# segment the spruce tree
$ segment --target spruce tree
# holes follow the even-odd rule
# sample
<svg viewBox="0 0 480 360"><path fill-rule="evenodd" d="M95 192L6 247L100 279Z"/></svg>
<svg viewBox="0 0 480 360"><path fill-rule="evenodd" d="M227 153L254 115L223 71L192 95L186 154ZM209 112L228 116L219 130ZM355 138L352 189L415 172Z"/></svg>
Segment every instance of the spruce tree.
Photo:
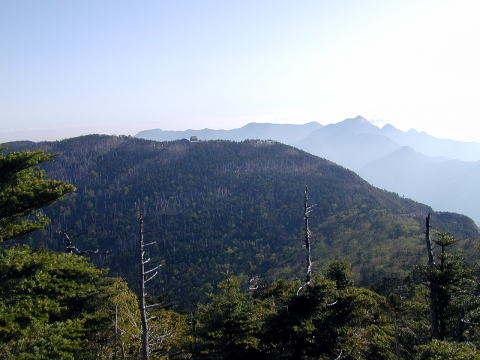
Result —
<svg viewBox="0 0 480 360"><path fill-rule="evenodd" d="M48 223L48 218L38 210L51 204L66 194L74 190L74 186L61 181L54 180L47 178L45 172L39 169L38 165L44 162L52 160L56 155L52 154L46 154L42 151L23 151L19 152L12 152L7 154L0 152L0 242L12 239L42 228Z"/></svg>

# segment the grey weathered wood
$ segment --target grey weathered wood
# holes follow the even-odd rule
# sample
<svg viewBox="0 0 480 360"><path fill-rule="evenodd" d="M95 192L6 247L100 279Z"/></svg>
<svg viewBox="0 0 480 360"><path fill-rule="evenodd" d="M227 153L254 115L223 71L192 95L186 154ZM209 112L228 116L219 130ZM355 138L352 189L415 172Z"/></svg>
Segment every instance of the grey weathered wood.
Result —
<svg viewBox="0 0 480 360"><path fill-rule="evenodd" d="M430 213L429 213L426 218L426 223L425 240L427 248L428 255L429 267L434 268L435 264L433 251L431 242L430 233Z"/></svg>
<svg viewBox="0 0 480 360"><path fill-rule="evenodd" d="M438 294L437 283L431 279L429 289L430 287L430 304L431 326L431 339L439 339L439 326L438 305L437 307L438 299ZM436 270L436 268L430 235L430 213L426 216L425 227L425 240L427 249L428 257L428 265L431 278Z"/></svg>
<svg viewBox="0 0 480 360"><path fill-rule="evenodd" d="M142 360L148 360L149 356L149 333L147 317L146 308L146 303L145 296L146 298L145 285L145 263L149 261L144 261L144 231L143 227L144 225L143 216L144 215L140 214L139 219L139 259L138 259L140 271L139 277L140 285L140 309L141 315L142 335L141 333L142 341L142 349L141 347Z"/></svg>
<svg viewBox="0 0 480 360"><path fill-rule="evenodd" d="M154 345L157 340L152 335L152 329L150 326L149 321L155 319L155 316L148 316L147 309L151 309L159 306L162 304L157 304L147 305L146 302L147 293L146 288L146 283L150 281L158 275L158 269L162 266L160 265L156 266L147 270L145 266L147 264L151 261L151 258L145 258L145 247L156 244L154 242L145 243L144 238L144 224L143 215L140 213L139 220L139 250L138 255L140 290L140 302L141 322L142 344L141 355L142 353L142 360L148 360L150 356L150 341Z"/></svg>
<svg viewBox="0 0 480 360"><path fill-rule="evenodd" d="M312 206L309 206L308 201L308 188L309 187L305 186L304 201L304 243L306 251L306 256L305 260L306 268L306 272L304 284L297 290L297 296L303 288L309 288L312 283L312 273L311 250L311 238L310 240L311 233L309 228L309 224L310 214L312 210Z"/></svg>

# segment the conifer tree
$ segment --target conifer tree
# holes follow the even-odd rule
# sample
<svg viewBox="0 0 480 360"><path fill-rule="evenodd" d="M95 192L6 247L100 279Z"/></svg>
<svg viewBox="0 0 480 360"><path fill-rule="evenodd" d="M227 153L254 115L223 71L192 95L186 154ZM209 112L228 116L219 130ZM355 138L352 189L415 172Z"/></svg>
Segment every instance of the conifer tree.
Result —
<svg viewBox="0 0 480 360"><path fill-rule="evenodd" d="M226 279L218 285L220 294L211 296L212 300L209 304L200 306L198 314L198 325L196 331L199 341L196 358L201 359L231 359L263 359L259 349L259 336L269 309L262 300L253 299L246 293L240 291L240 281L227 272Z"/></svg>
<svg viewBox="0 0 480 360"><path fill-rule="evenodd" d="M0 359L100 359L101 350L109 341L108 329L110 328L114 310L112 299L117 292L112 279L103 277L104 271L97 269L84 258L73 254L57 253L40 249L33 249L27 246L18 246L0 251L0 335Z"/></svg>
<svg viewBox="0 0 480 360"><path fill-rule="evenodd" d="M38 229L43 228L48 222L48 218L38 210L51 204L66 194L74 190L74 186L61 181L46 178L45 172L39 169L38 165L44 162L52 160L56 155L46 154L42 151L22 151L5 154L0 151L0 242L24 235Z"/></svg>
<svg viewBox="0 0 480 360"><path fill-rule="evenodd" d="M419 267L424 277L427 281L427 285L430 292L430 307L432 316L431 323L432 339L445 340L451 340L462 339L465 325L462 320L471 305L478 303L474 295L475 286L472 280L473 273L472 269L463 262L459 256L450 253L449 248L458 241L447 233L438 233L436 237L433 241L440 249L440 253L436 256L435 262L430 261L428 266ZM469 297L469 300L465 300L465 296Z"/></svg>

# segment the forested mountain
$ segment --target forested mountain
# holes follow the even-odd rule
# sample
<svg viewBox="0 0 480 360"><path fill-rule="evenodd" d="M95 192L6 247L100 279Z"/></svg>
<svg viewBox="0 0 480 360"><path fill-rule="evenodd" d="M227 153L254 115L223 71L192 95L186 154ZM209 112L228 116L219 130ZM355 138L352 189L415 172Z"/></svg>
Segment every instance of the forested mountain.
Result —
<svg viewBox="0 0 480 360"><path fill-rule="evenodd" d="M47 210L53 222L46 230L36 235L36 241L58 250L64 249L62 231L67 231L81 249L111 249L112 255L92 257L94 262L111 269L110 275L122 275L133 285L137 277L135 250L138 237L138 211L144 213L146 238L158 241L152 248L152 262L162 262L161 281L156 281L154 293L163 293L183 308L204 299L205 293L212 291L227 266L235 273L250 276L259 275L263 281L284 276L301 277L302 256L303 192L307 184L314 208L311 221L314 267L317 272L328 260L341 258L351 261L361 284L372 284L386 276L391 276L424 261L423 222L426 215L432 208L373 187L354 173L335 164L292 147L269 141L245 141L240 143L227 141L190 142L185 140L162 143L129 137L92 135L54 142L5 144L11 150L38 149L63 154L45 167L53 178L73 183L78 190ZM468 217L450 213L435 213L432 219L433 229L451 231L462 240L458 246L469 250L474 248L473 239L478 236L478 229Z"/></svg>
<svg viewBox="0 0 480 360"><path fill-rule="evenodd" d="M429 205L439 210L458 212L473 218L476 222L480 224L480 206L475 202L480 171L477 161L480 161L480 143L456 141L436 138L424 132L419 132L413 129L404 132L389 124L379 128L361 116L357 116L334 124L323 126L317 123L310 123L303 125L249 124L239 129L227 130L198 130L176 131L149 130L140 132L137 137L155 140L175 140L196 135L200 140L225 139L238 141L248 139L272 139L294 146L310 153L327 159L354 171L375 186L389 190Z"/></svg>
<svg viewBox="0 0 480 360"><path fill-rule="evenodd" d="M299 141L314 131L322 127L322 125L316 122L311 122L303 125L285 124L257 123L249 123L241 128L229 130L215 130L209 129L177 131L168 131L159 129L147 130L140 132L135 136L143 139L161 141L167 141L183 139L188 139L192 136L197 136L198 139L205 140L227 140L240 141L248 139L253 139L274 140L289 144Z"/></svg>

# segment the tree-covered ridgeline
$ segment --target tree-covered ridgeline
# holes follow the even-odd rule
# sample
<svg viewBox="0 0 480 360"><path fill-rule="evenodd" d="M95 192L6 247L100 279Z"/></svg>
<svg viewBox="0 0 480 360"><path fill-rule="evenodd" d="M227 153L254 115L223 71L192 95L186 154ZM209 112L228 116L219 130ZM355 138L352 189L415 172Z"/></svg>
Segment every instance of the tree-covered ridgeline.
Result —
<svg viewBox="0 0 480 360"><path fill-rule="evenodd" d="M92 135L55 142L7 144L11 150L28 149L63 153L44 167L52 177L75 184L77 191L46 211L53 220L52 224L35 236L37 242L55 250L64 250L62 231L67 231L80 249L115 250L115 256L97 256L92 259L99 267L108 267L112 275L124 277L135 290L137 273L132 255L136 242L132 236L137 232L137 211L144 212L146 238L157 243L149 249L153 262L165 264L159 280L152 284L156 292L163 294L179 309L192 309L197 302L206 300L205 294L214 291L227 264L235 274L268 280L297 277L304 263L303 250L297 246L297 239L302 236L303 216L302 202L304 186L308 185L315 211L311 219L313 271L332 260L343 259L352 263L356 281L361 285L374 285L393 274L405 276L410 268L423 260L423 243L417 240L422 231L425 214L433 211L429 207L373 187L351 172L330 162L285 145L267 141L247 141L239 143L226 141L195 142L179 141L161 143L128 137ZM446 213L432 213L432 222L438 230L451 232L460 240L458 246L470 257L478 230L471 220L461 215Z"/></svg>
<svg viewBox="0 0 480 360"><path fill-rule="evenodd" d="M406 270L407 276L388 279L377 287L377 292L355 285L349 263L339 261L322 263L323 271L311 272L309 257L306 281L278 279L271 281L257 277L234 276L230 271L218 275L223 279L208 301L189 313L181 314L164 307L153 311L149 330L151 339L149 359L358 359L414 359L421 360L480 359L480 301L479 268L468 263L451 249L460 243L451 234L439 232L433 238L433 248L419 265ZM138 359L140 355L142 331L138 298L121 279L108 277L84 258L70 252L56 253L39 247L13 246L0 249L0 357L8 359ZM310 241L309 220L314 216L305 191L303 215L305 219L304 230L306 240ZM62 197L63 192L55 192L57 197L46 202L31 202L30 208L32 212ZM21 224L22 216L3 218L2 226L9 227L11 223ZM430 250L430 229L428 216L425 243ZM57 186L72 190L69 184L51 180ZM7 210L17 202L8 200L1 203ZM21 177L17 177L17 189L24 189ZM300 235L291 248L301 248ZM21 227L11 238L22 235L25 227ZM150 301L164 295L152 292ZM41 180L51 184L42 172ZM304 278L305 272L300 272L296 278ZM13 198L19 193L9 192ZM35 195L25 199L35 200Z"/></svg>

